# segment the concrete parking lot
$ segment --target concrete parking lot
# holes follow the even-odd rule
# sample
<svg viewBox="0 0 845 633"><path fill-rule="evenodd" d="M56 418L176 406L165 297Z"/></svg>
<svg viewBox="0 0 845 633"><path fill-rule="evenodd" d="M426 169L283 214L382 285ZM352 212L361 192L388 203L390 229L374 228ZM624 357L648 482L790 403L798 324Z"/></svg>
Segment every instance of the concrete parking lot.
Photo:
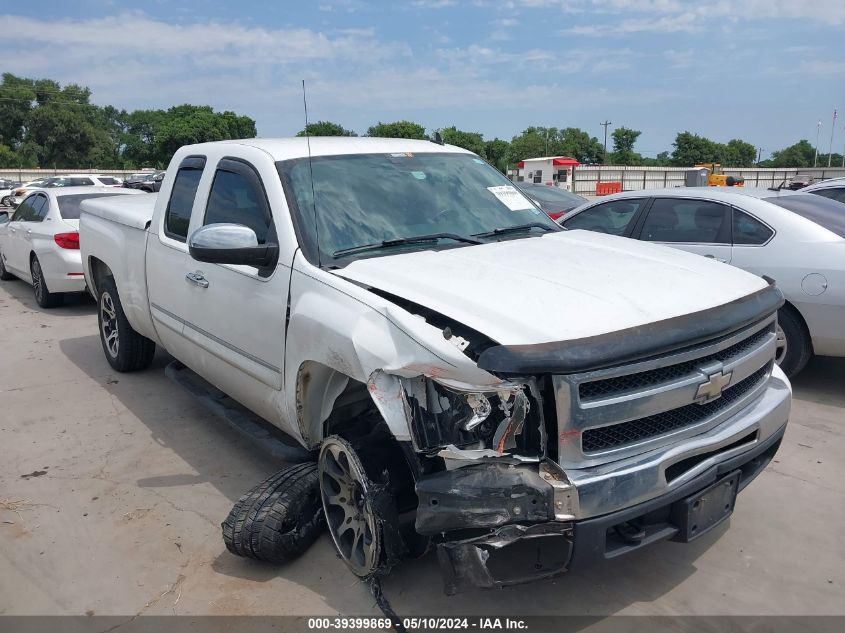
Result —
<svg viewBox="0 0 845 633"><path fill-rule="evenodd" d="M343 614L380 615L367 587L344 569L325 533L302 558L280 567L239 559L225 551L218 526L238 496L281 466L204 409L192 396L163 375L169 358L161 352L150 370L135 374L115 374L105 361L99 343L94 302L82 296L55 310L39 310L28 285L15 281L0 283L0 614ZM845 614L845 432L845 359L816 359L794 383L796 399L785 441L773 464L741 495L731 521L690 545L661 543L623 559L581 572L525 586L445 597L434 555L402 564L383 583L384 591L398 615L659 614Z"/></svg>

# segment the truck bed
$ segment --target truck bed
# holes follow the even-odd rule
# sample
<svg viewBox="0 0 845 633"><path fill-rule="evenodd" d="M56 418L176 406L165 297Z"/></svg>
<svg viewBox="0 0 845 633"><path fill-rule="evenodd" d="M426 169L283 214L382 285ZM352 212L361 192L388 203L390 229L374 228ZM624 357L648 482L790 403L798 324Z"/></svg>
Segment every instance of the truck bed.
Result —
<svg viewBox="0 0 845 633"><path fill-rule="evenodd" d="M107 196L85 200L81 207L83 213L88 213L95 216L133 228L144 230L148 227L153 215L157 194L145 194L147 195L123 196Z"/></svg>

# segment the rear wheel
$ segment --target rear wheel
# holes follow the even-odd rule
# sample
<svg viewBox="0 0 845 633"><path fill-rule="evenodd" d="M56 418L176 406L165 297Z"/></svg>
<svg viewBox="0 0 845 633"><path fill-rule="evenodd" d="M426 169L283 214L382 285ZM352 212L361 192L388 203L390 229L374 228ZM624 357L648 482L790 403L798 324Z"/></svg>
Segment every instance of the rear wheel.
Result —
<svg viewBox="0 0 845 633"><path fill-rule="evenodd" d="M119 372L126 372L144 369L151 364L155 351L155 343L134 330L129 323L122 308L113 278L109 277L101 282L98 295L98 320L101 340L104 352L110 365Z"/></svg>
<svg viewBox="0 0 845 633"><path fill-rule="evenodd" d="M776 356L776 361L787 376L791 378L801 371L812 356L812 345L807 331L802 321L788 305L778 311L777 343Z"/></svg>
<svg viewBox="0 0 845 633"><path fill-rule="evenodd" d="M8 207L12 207L14 204L14 197L12 196L5 196L0 201L0 205Z"/></svg>
<svg viewBox="0 0 845 633"><path fill-rule="evenodd" d="M33 256L31 262L31 274L35 298L39 306L46 309L57 307L63 303L64 295L59 293L51 293L48 288L38 258Z"/></svg>

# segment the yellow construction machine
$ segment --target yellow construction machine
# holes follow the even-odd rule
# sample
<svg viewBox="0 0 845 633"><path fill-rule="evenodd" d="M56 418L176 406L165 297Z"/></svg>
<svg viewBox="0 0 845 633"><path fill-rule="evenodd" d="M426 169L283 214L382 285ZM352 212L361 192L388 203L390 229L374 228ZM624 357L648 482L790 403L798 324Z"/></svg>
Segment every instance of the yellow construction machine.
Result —
<svg viewBox="0 0 845 633"><path fill-rule="evenodd" d="M703 168L708 170L707 185L712 187L721 186L734 187L732 186L744 187L744 178L732 176L728 176L722 173L721 164L715 163L695 164L695 168Z"/></svg>

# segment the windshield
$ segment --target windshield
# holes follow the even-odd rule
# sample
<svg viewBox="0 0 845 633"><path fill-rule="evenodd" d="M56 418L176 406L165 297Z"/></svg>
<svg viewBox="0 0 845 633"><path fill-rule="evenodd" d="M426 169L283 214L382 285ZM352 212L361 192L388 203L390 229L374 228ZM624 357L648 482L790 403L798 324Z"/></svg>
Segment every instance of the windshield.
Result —
<svg viewBox="0 0 845 633"><path fill-rule="evenodd" d="M809 194L765 198L766 201L784 208L821 226L841 237L845 238L845 204L825 197Z"/></svg>
<svg viewBox="0 0 845 633"><path fill-rule="evenodd" d="M88 194L57 195L57 200L61 217L67 220L75 220L80 218L80 205L83 200L102 197L106 197L118 195L124 195L120 193L104 193L100 194L94 193L86 193Z"/></svg>
<svg viewBox="0 0 845 633"><path fill-rule="evenodd" d="M522 232L508 232L483 239L510 239L561 229L498 171L474 155L450 153L397 154L366 154L314 157L309 168L308 158L278 162L277 166L284 185L302 249L312 262L316 259L318 234L320 262L324 264L348 257L334 254L362 246L417 236L444 234L466 238L500 229L530 224L535 225ZM433 248L431 242L387 246L368 255L393 253L398 248ZM446 239L437 242L436 247L466 246L464 242ZM316 204L312 195L311 169ZM315 231L315 207L317 219Z"/></svg>
<svg viewBox="0 0 845 633"><path fill-rule="evenodd" d="M527 195L543 202L566 204L576 206L584 203L587 199L558 187L543 185L526 186L522 185L520 186Z"/></svg>

